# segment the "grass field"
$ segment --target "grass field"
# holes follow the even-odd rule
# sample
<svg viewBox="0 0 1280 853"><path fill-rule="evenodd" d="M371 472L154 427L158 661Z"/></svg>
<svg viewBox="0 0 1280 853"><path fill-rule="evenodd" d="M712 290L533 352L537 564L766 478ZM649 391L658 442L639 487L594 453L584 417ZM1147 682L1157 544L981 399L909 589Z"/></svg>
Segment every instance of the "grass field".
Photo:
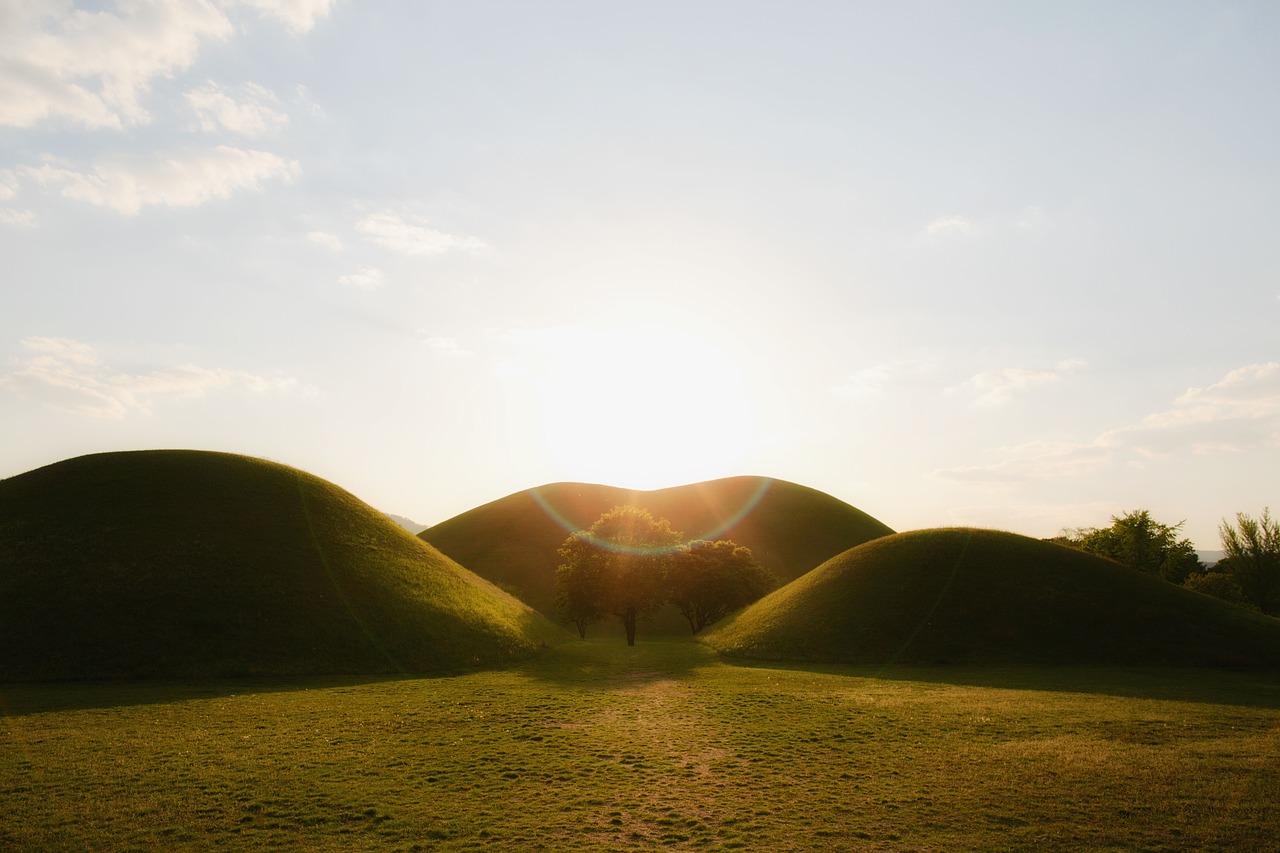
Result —
<svg viewBox="0 0 1280 853"><path fill-rule="evenodd" d="M0 686L0 848L5 849L565 849L669 848L780 850L839 849L1276 849L1280 828L1280 681L1274 676L1199 670L945 667L883 670L730 665L694 641L640 642L634 649L609 636L565 645L511 669L434 678Z"/></svg>

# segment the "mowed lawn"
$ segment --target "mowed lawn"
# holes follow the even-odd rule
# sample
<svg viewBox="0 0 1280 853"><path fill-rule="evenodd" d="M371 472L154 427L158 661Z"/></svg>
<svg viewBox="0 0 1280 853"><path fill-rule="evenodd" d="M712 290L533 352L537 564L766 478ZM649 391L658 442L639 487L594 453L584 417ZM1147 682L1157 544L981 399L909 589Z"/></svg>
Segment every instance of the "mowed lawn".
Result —
<svg viewBox="0 0 1280 853"><path fill-rule="evenodd" d="M1177 670L967 669L866 670L731 665L693 641L639 641L634 649L610 636L566 644L519 668L436 678L144 684L0 685L0 849L564 849L672 848L778 850L853 849L1276 849L1280 844L1280 683L1275 676Z"/></svg>

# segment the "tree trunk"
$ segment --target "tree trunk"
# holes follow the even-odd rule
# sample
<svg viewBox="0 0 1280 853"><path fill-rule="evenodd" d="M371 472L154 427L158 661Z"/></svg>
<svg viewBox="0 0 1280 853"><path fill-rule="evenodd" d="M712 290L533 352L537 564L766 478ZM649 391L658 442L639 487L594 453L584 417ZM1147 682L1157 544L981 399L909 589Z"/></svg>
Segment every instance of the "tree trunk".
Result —
<svg viewBox="0 0 1280 853"><path fill-rule="evenodd" d="M622 617L622 621L626 632L627 642L628 646L634 646L637 618L638 614L634 608L627 610Z"/></svg>

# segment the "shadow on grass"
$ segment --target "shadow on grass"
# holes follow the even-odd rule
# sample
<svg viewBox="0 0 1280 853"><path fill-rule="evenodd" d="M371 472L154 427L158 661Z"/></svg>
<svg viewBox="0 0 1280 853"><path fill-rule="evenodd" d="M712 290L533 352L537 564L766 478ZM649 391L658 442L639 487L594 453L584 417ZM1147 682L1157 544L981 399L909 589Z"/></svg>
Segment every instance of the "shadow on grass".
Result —
<svg viewBox="0 0 1280 853"><path fill-rule="evenodd" d="M90 680L59 682L0 682L0 718L69 710L103 709L232 697L238 695L313 691L338 691L411 681L422 682L460 677L488 671L505 671L522 674L550 685L598 690L616 690L637 687L650 683L687 677L694 669L717 662L713 652L690 638L659 637L647 640L639 638L635 647L627 647L622 637L609 637L573 640L550 647L534 657L505 666L431 673L233 677L220 679L116 680Z"/></svg>
<svg viewBox="0 0 1280 853"><path fill-rule="evenodd" d="M690 637L678 638L661 636L650 639L638 638L634 647L628 647L622 637L591 638L564 643L518 666L517 670L535 679L560 686L604 690L615 690L641 686L649 683L686 678L696 669L714 664L718 661L710 649Z"/></svg>
<svg viewBox="0 0 1280 853"><path fill-rule="evenodd" d="M1166 700L1280 709L1280 672L1272 671L1215 669L1207 668L1040 665L996 665L878 666L807 662L765 661L719 656L724 663L745 668L811 672L856 678L1014 690L1095 694L1137 699Z"/></svg>
<svg viewBox="0 0 1280 853"><path fill-rule="evenodd" d="M241 695L360 688L378 684L444 678L466 673L457 672L448 674L316 675L248 677L218 679L145 681L127 680L89 680L70 682L26 682L0 683L0 718L69 710L103 709L233 697Z"/></svg>

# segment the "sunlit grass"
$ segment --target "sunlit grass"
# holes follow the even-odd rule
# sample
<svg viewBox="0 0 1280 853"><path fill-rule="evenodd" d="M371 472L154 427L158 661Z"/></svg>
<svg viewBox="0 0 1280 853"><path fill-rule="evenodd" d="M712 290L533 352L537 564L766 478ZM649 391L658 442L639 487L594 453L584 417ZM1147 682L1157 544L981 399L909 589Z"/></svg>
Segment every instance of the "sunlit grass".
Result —
<svg viewBox="0 0 1280 853"><path fill-rule="evenodd" d="M570 643L516 669L428 679L111 685L10 686L0 690L7 716L0 731L0 847L102 849L208 847L371 849L614 849L623 846L717 849L1025 849L1264 848L1280 836L1280 685L1274 677L1177 670L983 669L864 670L740 667L723 664L695 642L642 642L632 650L615 641Z"/></svg>

